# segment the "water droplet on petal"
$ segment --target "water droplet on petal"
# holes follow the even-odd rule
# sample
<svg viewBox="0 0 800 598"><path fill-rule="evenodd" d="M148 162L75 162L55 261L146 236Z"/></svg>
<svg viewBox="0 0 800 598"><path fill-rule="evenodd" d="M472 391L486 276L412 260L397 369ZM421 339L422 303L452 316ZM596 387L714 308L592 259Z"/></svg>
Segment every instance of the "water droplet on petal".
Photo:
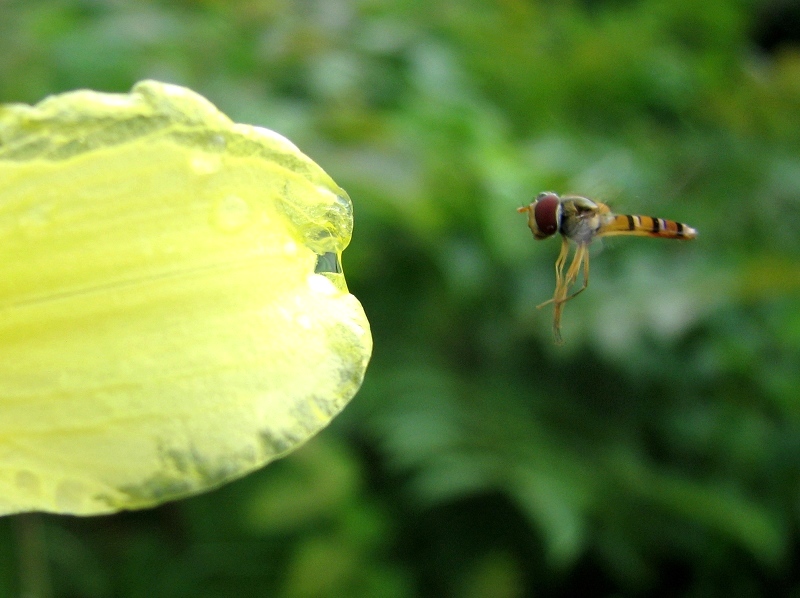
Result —
<svg viewBox="0 0 800 598"><path fill-rule="evenodd" d="M222 161L222 159L220 155L209 154L204 152L200 152L192 155L190 158L190 166L195 173L202 175L212 174L220 169Z"/></svg>
<svg viewBox="0 0 800 598"><path fill-rule="evenodd" d="M51 219L51 206L47 205L37 205L32 207L20 215L18 221L19 227L26 235L34 237L43 235Z"/></svg>
<svg viewBox="0 0 800 598"><path fill-rule="evenodd" d="M217 228L225 232L234 232L242 228L247 225L250 219L251 211L249 204L239 196L229 195L218 202L215 208L212 219Z"/></svg>
<svg viewBox="0 0 800 598"><path fill-rule="evenodd" d="M313 274L309 276L307 281L309 286L312 291L325 295L335 295L340 292L328 278L319 274Z"/></svg>
<svg viewBox="0 0 800 598"><path fill-rule="evenodd" d="M290 240L285 242L283 246L283 250L286 255L291 256L296 255L298 248L296 242Z"/></svg>
<svg viewBox="0 0 800 598"><path fill-rule="evenodd" d="M41 492L41 486L39 478L36 474L26 470L17 471L16 478L16 486L27 493L32 496L39 496Z"/></svg>

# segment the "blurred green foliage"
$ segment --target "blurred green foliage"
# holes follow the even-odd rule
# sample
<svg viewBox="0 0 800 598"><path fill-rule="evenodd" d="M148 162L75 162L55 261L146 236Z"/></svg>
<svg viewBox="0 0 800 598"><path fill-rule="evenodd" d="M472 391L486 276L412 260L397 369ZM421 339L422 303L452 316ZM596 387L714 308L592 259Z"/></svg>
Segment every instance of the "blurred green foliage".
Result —
<svg viewBox="0 0 800 598"><path fill-rule="evenodd" d="M26 516L0 520L0 595L18 595L42 551L52 596L377 596L690 595L699 596L798 595L800 588L800 223L800 7L780 0L571 0L208 0L202 1L8 0L0 3L0 101L37 101L48 94L81 87L124 92L138 79L155 78L186 85L205 95L236 121L265 125L284 134L326 169L354 198L357 230L343 263L350 287L363 303L373 326L375 353L363 389L334 425L294 455L210 494L140 513L90 519ZM593 260L591 287L564 310L564 348L552 345L550 311L533 307L552 294L558 242L535 243L516 208L544 188L594 197L621 211L678 219L701 231L692 244L636 239L607 242Z"/></svg>

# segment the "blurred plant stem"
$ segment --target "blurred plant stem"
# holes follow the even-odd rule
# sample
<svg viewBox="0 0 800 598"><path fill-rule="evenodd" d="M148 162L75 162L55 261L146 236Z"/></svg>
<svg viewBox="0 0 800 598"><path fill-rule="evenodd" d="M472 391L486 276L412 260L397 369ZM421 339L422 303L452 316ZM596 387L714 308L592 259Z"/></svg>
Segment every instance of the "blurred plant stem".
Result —
<svg viewBox="0 0 800 598"><path fill-rule="evenodd" d="M41 515L36 513L27 513L14 516L13 526L18 554L20 597L25 598L49 598L53 595L50 580L48 564L46 554L46 544L43 521Z"/></svg>

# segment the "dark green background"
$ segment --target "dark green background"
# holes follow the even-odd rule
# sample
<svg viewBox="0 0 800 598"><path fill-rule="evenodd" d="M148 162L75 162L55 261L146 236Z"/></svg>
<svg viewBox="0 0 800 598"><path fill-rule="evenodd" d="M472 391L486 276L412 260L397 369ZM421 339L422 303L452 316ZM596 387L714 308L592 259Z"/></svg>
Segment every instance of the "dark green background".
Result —
<svg viewBox="0 0 800 598"><path fill-rule="evenodd" d="M344 257L345 274L371 320L376 348L362 391L332 426L292 456L212 493L147 511L94 518L32 516L0 518L0 596L16 596L25 589L56 597L357 597L454 596L463 598L579 595L800 596L800 8L797 2L742 0L594 0L555 2L527 0L263 0L154 2L111 0L0 1L0 101L35 102L49 94L82 87L125 92L139 79L154 78L186 85L206 96L236 121L267 126L289 137L349 191L356 209L355 237ZM516 209L544 188L609 201L616 210L678 219L700 230L694 243L616 238L593 254L591 287L565 308L563 348L551 342L551 310L534 307L552 294L558 241L535 242Z"/></svg>

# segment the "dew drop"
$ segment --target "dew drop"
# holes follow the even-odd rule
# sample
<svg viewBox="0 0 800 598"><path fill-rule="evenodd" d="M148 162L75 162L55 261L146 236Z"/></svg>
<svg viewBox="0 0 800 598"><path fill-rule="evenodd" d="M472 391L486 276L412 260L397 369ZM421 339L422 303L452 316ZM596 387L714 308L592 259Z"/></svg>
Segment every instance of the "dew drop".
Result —
<svg viewBox="0 0 800 598"><path fill-rule="evenodd" d="M336 287L327 277L320 274L313 274L308 277L307 282L309 287L313 292L330 296L338 294L340 292Z"/></svg>
<svg viewBox="0 0 800 598"><path fill-rule="evenodd" d="M210 137L208 147L212 148L215 150L224 150L227 146L227 142L225 136L221 134L216 134Z"/></svg>
<svg viewBox="0 0 800 598"><path fill-rule="evenodd" d="M298 249L297 243L292 240L290 240L284 243L283 248L284 253L288 256L292 256L296 254Z"/></svg>
<svg viewBox="0 0 800 598"><path fill-rule="evenodd" d="M38 497L41 492L40 481L38 476L31 472L26 470L22 470L17 472L15 481L18 488L31 496Z"/></svg>
<svg viewBox="0 0 800 598"><path fill-rule="evenodd" d="M57 507L61 510L74 512L79 511L84 499L86 495L86 489L80 482L69 480L59 482L55 491L55 500Z"/></svg>
<svg viewBox="0 0 800 598"><path fill-rule="evenodd" d="M212 174L220 169L222 160L221 156L202 152L194 153L190 158L190 164L191 168L196 174L203 175L207 175Z"/></svg>
<svg viewBox="0 0 800 598"><path fill-rule="evenodd" d="M212 216L212 220L215 226L221 230L227 232L234 232L242 228L247 225L250 219L251 211L249 204L239 196L230 195L217 202Z"/></svg>
<svg viewBox="0 0 800 598"><path fill-rule="evenodd" d="M46 229L51 220L51 206L47 205L37 205L27 210L19 216L18 223L20 228L26 235L34 237L41 236L46 233Z"/></svg>

